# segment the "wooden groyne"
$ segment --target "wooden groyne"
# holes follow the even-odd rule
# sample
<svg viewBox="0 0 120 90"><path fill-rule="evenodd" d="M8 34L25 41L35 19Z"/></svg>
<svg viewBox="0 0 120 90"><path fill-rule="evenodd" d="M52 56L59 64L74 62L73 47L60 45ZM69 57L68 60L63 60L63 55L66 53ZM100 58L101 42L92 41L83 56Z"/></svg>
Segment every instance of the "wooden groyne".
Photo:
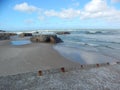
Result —
<svg viewBox="0 0 120 90"><path fill-rule="evenodd" d="M38 76L42 76L52 74L59 73L63 73L75 70L81 70L85 69L96 68L103 67L111 65L120 64L120 62L111 62L113 63L105 62L107 63L103 63L91 64L86 65L88 64L86 64L78 66L77 66L63 67L54 69L44 70L39 70L37 74Z"/></svg>
<svg viewBox="0 0 120 90"><path fill-rule="evenodd" d="M6 76L10 77L14 76L12 77L19 77L24 76L22 77L27 76L31 76L31 75L36 77L37 75L37 77L46 76L53 75L51 74L63 73L63 74L67 72L79 70L83 70L95 68L105 67L113 65L120 65L120 62L111 62L113 63L105 62L107 63L93 64L88 64L87 66L87 64L76 66L63 67L52 69L42 70L42 69L37 71L31 72L21 73L13 75L1 76L0 77L8 77Z"/></svg>

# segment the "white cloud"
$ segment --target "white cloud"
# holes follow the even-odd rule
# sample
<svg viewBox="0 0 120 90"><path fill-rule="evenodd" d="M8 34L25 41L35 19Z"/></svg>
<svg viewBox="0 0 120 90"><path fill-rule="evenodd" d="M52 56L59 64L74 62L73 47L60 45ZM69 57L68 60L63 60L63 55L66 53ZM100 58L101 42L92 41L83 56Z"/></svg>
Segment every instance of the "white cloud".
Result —
<svg viewBox="0 0 120 90"><path fill-rule="evenodd" d="M17 4L14 6L14 10L25 12L33 12L37 10L37 7L30 5L27 4L29 3L23 2L25 3Z"/></svg>
<svg viewBox="0 0 120 90"><path fill-rule="evenodd" d="M116 3L116 2L120 2L120 0L111 0L111 2Z"/></svg>
<svg viewBox="0 0 120 90"><path fill-rule="evenodd" d="M105 0L92 0L92 1L85 5L84 9L82 10L80 18L82 19L97 18L106 20L111 21L118 21L119 20L120 22L120 16L119 18L120 14L120 11L118 10L117 10L111 6L109 6L107 5L107 1Z"/></svg>
<svg viewBox="0 0 120 90"><path fill-rule="evenodd" d="M94 19L96 18L105 20L106 21L113 22L111 21L116 21L116 22L120 21L120 16L119 18L120 14L120 11L115 9L115 8L112 7L114 6L110 6L107 4L107 0L92 0L86 4L83 9L76 10L76 9L71 8L67 9L63 9L60 11L59 12L54 10L48 10L44 12L45 16L54 17L58 17L64 19L72 19L78 17L82 19L92 19L90 18Z"/></svg>
<svg viewBox="0 0 120 90"><path fill-rule="evenodd" d="M72 8L68 8L70 9L62 9L62 10L58 12L54 10L49 10L44 12L45 15L48 16L53 16L65 19L71 19L79 16L81 12L79 11L81 10L76 10Z"/></svg>
<svg viewBox="0 0 120 90"><path fill-rule="evenodd" d="M92 1L87 4L86 4L84 9L86 10L84 11L91 12L99 12L105 10L109 9L108 8L107 4L105 0L92 0Z"/></svg>
<svg viewBox="0 0 120 90"><path fill-rule="evenodd" d="M90 18L94 19L96 18L106 20L104 21L108 21L110 22L115 21L119 22L120 20L120 10L115 9L114 7L107 4L107 0L92 0L88 2L82 9L68 8L61 9L60 11L57 11L53 9L51 10L47 10L41 9L35 6L29 5L25 2L20 4L15 5L14 9L19 11L26 12L37 12L38 16L39 21L40 20L43 20L47 17L45 16L50 17L57 17L63 19L73 19L79 17L77 18L86 19L92 19ZM112 0L115 1L120 1L120 0ZM79 5L79 3L76 3L76 5ZM28 22L33 22L31 21L25 21Z"/></svg>

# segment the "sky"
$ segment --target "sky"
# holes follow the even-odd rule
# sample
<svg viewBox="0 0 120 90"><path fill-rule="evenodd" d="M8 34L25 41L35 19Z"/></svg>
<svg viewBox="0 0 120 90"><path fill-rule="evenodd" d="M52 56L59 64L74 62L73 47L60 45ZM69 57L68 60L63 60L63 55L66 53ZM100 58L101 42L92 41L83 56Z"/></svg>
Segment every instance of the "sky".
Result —
<svg viewBox="0 0 120 90"><path fill-rule="evenodd" d="M105 29L120 29L120 0L0 0L0 28L1 30L16 31L29 30L48 29L79 29L83 28L88 29L86 28L96 29L100 28Z"/></svg>

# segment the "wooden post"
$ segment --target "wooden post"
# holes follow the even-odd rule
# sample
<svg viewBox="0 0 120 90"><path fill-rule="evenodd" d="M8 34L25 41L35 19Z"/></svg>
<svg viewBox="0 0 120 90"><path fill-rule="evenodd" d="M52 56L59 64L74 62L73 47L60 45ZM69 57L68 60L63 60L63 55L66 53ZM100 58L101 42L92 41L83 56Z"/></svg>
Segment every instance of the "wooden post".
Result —
<svg viewBox="0 0 120 90"><path fill-rule="evenodd" d="M82 64L81 67L82 68L84 68Z"/></svg>
<svg viewBox="0 0 120 90"><path fill-rule="evenodd" d="M62 72L65 72L65 68L63 66L61 69Z"/></svg>
<svg viewBox="0 0 120 90"><path fill-rule="evenodd" d="M97 64L95 65L98 67L101 65Z"/></svg>
<svg viewBox="0 0 120 90"><path fill-rule="evenodd" d="M42 76L42 71L40 71L42 70L38 71L38 75L41 76Z"/></svg>
<svg viewBox="0 0 120 90"><path fill-rule="evenodd" d="M109 61L108 63L107 61L107 65L110 65Z"/></svg>

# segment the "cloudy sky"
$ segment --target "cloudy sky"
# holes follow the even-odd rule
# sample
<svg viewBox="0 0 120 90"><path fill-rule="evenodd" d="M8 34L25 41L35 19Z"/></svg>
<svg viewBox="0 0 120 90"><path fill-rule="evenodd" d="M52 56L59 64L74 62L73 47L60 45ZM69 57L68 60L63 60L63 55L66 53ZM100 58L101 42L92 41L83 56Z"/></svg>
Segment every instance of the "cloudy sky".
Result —
<svg viewBox="0 0 120 90"><path fill-rule="evenodd" d="M67 29L86 28L113 28L120 28L120 0L0 0L0 29L9 30L25 30L44 29Z"/></svg>

